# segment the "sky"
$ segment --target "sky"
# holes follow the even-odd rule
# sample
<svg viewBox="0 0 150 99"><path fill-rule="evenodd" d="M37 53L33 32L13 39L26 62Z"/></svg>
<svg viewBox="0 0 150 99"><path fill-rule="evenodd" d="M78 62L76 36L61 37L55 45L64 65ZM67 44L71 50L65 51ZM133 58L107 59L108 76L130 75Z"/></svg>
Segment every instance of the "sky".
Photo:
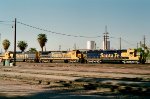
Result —
<svg viewBox="0 0 150 99"><path fill-rule="evenodd" d="M105 26L107 26L107 32L109 32L109 37L111 49L118 49L120 44L119 43L119 38L122 38L122 49L132 48L136 48L138 43L143 40L144 34L146 38L146 44L150 47L150 39L149 41L150 35L150 0L0 0L0 25L1 43L5 39L10 40L11 44L9 50L13 50L14 46L14 28L11 27L15 25L13 21L17 18L17 22L21 22L25 24L40 28L45 29L53 32L49 32L22 25L24 24L17 23L17 41L25 41L29 44L27 50L30 48L35 48L40 51L41 49L37 40L37 34L43 33L47 35L48 40L46 44L46 50L59 50L60 46L62 50L74 49L74 44L79 49L86 49L86 45L87 41L95 41L97 49L102 49L103 35L105 31ZM67 36L65 35L86 36L86 37L79 37ZM54 34L56 33L61 33L67 35ZM87 37L95 37L97 38L85 38ZM1 47L3 50L2 44Z"/></svg>

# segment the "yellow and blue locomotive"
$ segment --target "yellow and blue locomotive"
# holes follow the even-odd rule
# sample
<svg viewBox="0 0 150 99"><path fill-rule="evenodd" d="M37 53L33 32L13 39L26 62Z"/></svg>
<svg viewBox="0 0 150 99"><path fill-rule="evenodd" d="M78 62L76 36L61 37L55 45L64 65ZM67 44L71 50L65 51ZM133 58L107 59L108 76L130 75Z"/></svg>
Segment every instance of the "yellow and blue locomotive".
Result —
<svg viewBox="0 0 150 99"><path fill-rule="evenodd" d="M141 52L139 52L135 49L128 49L126 50L92 50L86 51L86 55L85 60L87 63L145 63L145 61L143 61L143 57Z"/></svg>
<svg viewBox="0 0 150 99"><path fill-rule="evenodd" d="M55 61L62 61L66 63L100 63L145 63L145 59L146 59L143 55L144 52L142 51L138 51L135 49L128 49L126 50L88 50L83 52L83 51L76 50L70 51L56 51L38 52L32 52L16 53L16 61L25 62L38 62L42 63L45 62L49 62L51 63ZM5 58L9 59L8 58L13 61L13 52L8 52L0 58L7 59Z"/></svg>

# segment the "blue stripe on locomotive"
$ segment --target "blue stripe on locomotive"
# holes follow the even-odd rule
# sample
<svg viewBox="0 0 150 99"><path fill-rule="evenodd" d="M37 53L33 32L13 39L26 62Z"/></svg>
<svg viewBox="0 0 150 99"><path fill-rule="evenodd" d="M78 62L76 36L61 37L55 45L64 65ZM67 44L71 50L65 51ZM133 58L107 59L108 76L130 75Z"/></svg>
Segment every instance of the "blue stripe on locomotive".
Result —
<svg viewBox="0 0 150 99"><path fill-rule="evenodd" d="M103 50L103 52L101 53L109 55L110 54L115 54L115 53L119 55L121 58L121 50Z"/></svg>
<svg viewBox="0 0 150 99"><path fill-rule="evenodd" d="M87 52L87 58L100 58L100 53L101 55L102 50L90 50L88 51Z"/></svg>
<svg viewBox="0 0 150 99"><path fill-rule="evenodd" d="M116 53L116 55L117 53L120 58L121 56L121 50L90 50L88 51L87 52L87 58L100 58L101 54L103 54L107 55L111 54L111 55Z"/></svg>

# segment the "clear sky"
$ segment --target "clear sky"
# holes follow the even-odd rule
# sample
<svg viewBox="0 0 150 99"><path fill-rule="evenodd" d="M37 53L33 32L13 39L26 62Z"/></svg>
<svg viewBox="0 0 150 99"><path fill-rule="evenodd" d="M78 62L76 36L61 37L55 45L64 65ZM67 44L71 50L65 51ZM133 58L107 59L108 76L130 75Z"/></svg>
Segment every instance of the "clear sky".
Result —
<svg viewBox="0 0 150 99"><path fill-rule="evenodd" d="M102 36L97 38L88 38L78 37L66 36L55 34L48 32L39 30L17 23L17 41L23 40L27 42L28 46L27 50L32 47L36 48L40 51L40 47L37 41L37 36L39 33L43 33L47 34L48 40L46 47L47 50L58 50L61 44L61 50L73 49L75 43L77 48L84 49L86 48L86 42L91 39L97 43L97 48L102 48L103 34L105 31L105 27L107 24L108 31L111 38L109 39L111 43L111 48L118 49L119 47L119 37L123 37L122 44L122 48L136 48L138 42L143 41L143 36L146 35L146 42L149 46L150 44L150 0L0 0L0 21L6 21L4 22L0 22L1 41L5 39L10 39L11 43L9 50L13 50L13 44L14 28L12 28L13 22L16 17L18 21L30 25L51 31L71 35L84 36L93 37L98 36Z"/></svg>

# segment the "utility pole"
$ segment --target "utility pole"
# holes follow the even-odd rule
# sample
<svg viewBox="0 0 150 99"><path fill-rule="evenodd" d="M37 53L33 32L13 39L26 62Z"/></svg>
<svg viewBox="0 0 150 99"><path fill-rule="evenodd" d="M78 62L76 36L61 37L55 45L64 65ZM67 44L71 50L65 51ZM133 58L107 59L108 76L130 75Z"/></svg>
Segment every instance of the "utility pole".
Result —
<svg viewBox="0 0 150 99"><path fill-rule="evenodd" d="M105 44L106 46L105 34L104 32L104 42L103 40L104 44L103 46L105 51L106 47Z"/></svg>
<svg viewBox="0 0 150 99"><path fill-rule="evenodd" d="M104 50L107 50L108 48L108 44L107 43L109 38L108 34L109 34L107 31L107 26L105 26L105 30L104 37Z"/></svg>
<svg viewBox="0 0 150 99"><path fill-rule="evenodd" d="M14 60L14 67L16 64L16 23L17 19L15 18L14 31L14 56L13 54L14 58L13 56Z"/></svg>
<svg viewBox="0 0 150 99"><path fill-rule="evenodd" d="M76 42L74 45L74 50L78 49L76 47Z"/></svg>
<svg viewBox="0 0 150 99"><path fill-rule="evenodd" d="M121 36L120 39L120 51L122 49L121 42Z"/></svg>
<svg viewBox="0 0 150 99"><path fill-rule="evenodd" d="M109 36L107 34L109 34L107 31L106 35L106 51L108 48L108 42Z"/></svg>
<svg viewBox="0 0 150 99"><path fill-rule="evenodd" d="M140 40L140 49L142 46L142 42Z"/></svg>
<svg viewBox="0 0 150 99"><path fill-rule="evenodd" d="M137 43L137 50L138 48L138 44L140 43Z"/></svg>
<svg viewBox="0 0 150 99"><path fill-rule="evenodd" d="M59 52L61 49L61 45L59 45Z"/></svg>
<svg viewBox="0 0 150 99"><path fill-rule="evenodd" d="M1 53L2 55L2 45L1 36L1 32L0 35L0 43Z"/></svg>
<svg viewBox="0 0 150 99"><path fill-rule="evenodd" d="M144 43L143 47L144 45L144 51L146 46L145 44L145 40L146 42L145 34L144 37Z"/></svg>

